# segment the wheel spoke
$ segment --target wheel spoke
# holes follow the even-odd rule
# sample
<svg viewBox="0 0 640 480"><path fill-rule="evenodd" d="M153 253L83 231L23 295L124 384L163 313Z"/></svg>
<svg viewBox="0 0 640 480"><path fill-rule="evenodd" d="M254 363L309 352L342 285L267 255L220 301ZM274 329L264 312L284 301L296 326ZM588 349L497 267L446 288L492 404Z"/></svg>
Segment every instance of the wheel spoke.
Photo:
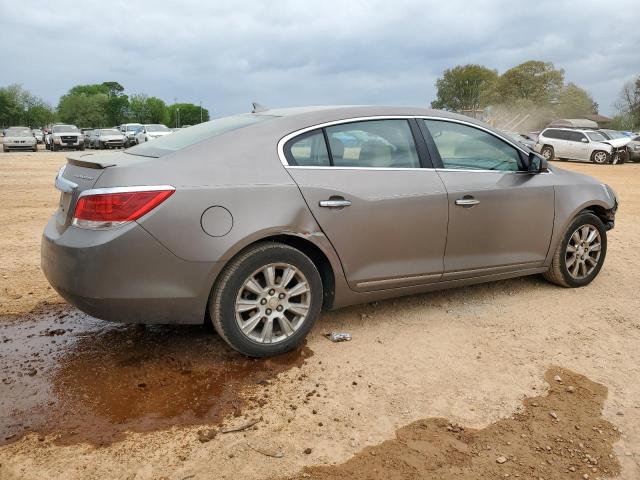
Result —
<svg viewBox="0 0 640 480"><path fill-rule="evenodd" d="M267 283L267 287L271 287L276 286L275 275L275 269L273 265L269 265L265 270L265 276Z"/></svg>
<svg viewBox="0 0 640 480"><path fill-rule="evenodd" d="M302 294L308 291L310 291L306 282L300 282L287 292L289 296L290 297L294 297Z"/></svg>
<svg viewBox="0 0 640 480"><path fill-rule="evenodd" d="M596 237L598 233L597 230L593 229L592 230L590 229L589 235L588 235L586 240L588 244L589 243L593 242Z"/></svg>
<svg viewBox="0 0 640 480"><path fill-rule="evenodd" d="M241 313L253 310L254 309L258 308L259 302L256 300L241 299L236 302L236 312Z"/></svg>
<svg viewBox="0 0 640 480"><path fill-rule="evenodd" d="M587 272L586 264L584 261L579 264L580 266L580 275L582 276L586 276Z"/></svg>
<svg viewBox="0 0 640 480"><path fill-rule="evenodd" d="M588 255L585 259L585 262L589 262L591 265L595 266L597 263L597 261L593 258L589 256Z"/></svg>
<svg viewBox="0 0 640 480"><path fill-rule="evenodd" d="M263 293L264 289L252 278L245 283L244 287L248 290L255 294L259 295L259 294Z"/></svg>
<svg viewBox="0 0 640 480"><path fill-rule="evenodd" d="M577 259L577 255L574 254L574 255L569 258L570 259L566 261L566 265L567 269L571 267L576 261Z"/></svg>
<svg viewBox="0 0 640 480"><path fill-rule="evenodd" d="M577 277L579 268L580 268L580 262L578 261L576 261L573 266L572 272L572 276Z"/></svg>
<svg viewBox="0 0 640 480"><path fill-rule="evenodd" d="M593 252L596 251L600 251L601 249L601 244L599 243L598 243L591 245L589 248L589 250Z"/></svg>
<svg viewBox="0 0 640 480"><path fill-rule="evenodd" d="M273 320L274 319L270 318L266 320L266 321L263 328L261 337L261 341L265 343L270 343L272 342L273 332Z"/></svg>
<svg viewBox="0 0 640 480"><path fill-rule="evenodd" d="M576 252L576 249L574 245L568 244L567 247L567 252L572 253Z"/></svg>
<svg viewBox="0 0 640 480"><path fill-rule="evenodd" d="M297 315L304 316L308 313L308 311L309 307L305 305L297 303L290 303L288 307L287 306L287 310Z"/></svg>
<svg viewBox="0 0 640 480"><path fill-rule="evenodd" d="M283 316L279 317L278 319L279 325L280 325L283 332L286 336L289 336L294 333L294 329L292 324L291 323L288 318L283 315Z"/></svg>
<svg viewBox="0 0 640 480"><path fill-rule="evenodd" d="M243 324L241 328L244 334L247 335L254 331L259 322L261 321L262 317L260 313L256 313L255 315L251 317Z"/></svg>
<svg viewBox="0 0 640 480"><path fill-rule="evenodd" d="M286 287L290 282L293 278L295 274L295 272L292 268L288 267L284 270L281 280L280 285L282 288L286 288Z"/></svg>
<svg viewBox="0 0 640 480"><path fill-rule="evenodd" d="M580 231L580 236L581 240L586 241L589 233L589 227L587 226L583 226Z"/></svg>
<svg viewBox="0 0 640 480"><path fill-rule="evenodd" d="M572 234L571 240L572 239L574 244L579 244L581 240L580 236L577 230Z"/></svg>

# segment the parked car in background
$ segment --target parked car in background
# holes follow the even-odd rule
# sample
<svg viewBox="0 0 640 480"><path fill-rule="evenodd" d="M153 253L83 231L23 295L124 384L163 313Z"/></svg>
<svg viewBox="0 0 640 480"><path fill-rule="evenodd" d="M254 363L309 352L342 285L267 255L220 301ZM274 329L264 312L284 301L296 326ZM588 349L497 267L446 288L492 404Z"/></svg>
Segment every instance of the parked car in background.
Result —
<svg viewBox="0 0 640 480"><path fill-rule="evenodd" d="M569 128L547 128L540 133L534 149L544 157L549 160L556 158L569 160L588 161L599 164L610 163L621 151L626 152L625 146L628 140L609 140L599 131L587 129Z"/></svg>
<svg viewBox="0 0 640 480"><path fill-rule="evenodd" d="M3 140L3 151L8 152L11 150L28 150L37 151L37 141L31 129L27 127L10 127L5 132Z"/></svg>
<svg viewBox="0 0 640 480"><path fill-rule="evenodd" d="M54 151L65 149L84 150L85 146L84 137L75 125L57 124L51 128L51 132L48 136L48 148Z"/></svg>
<svg viewBox="0 0 640 480"><path fill-rule="evenodd" d="M126 135L118 129L96 129L92 131L89 142L89 148L102 149L123 148L125 144Z"/></svg>
<svg viewBox="0 0 640 480"><path fill-rule="evenodd" d="M32 133L34 137L35 137L38 144L43 143L44 135L43 136L43 131L40 129L32 129Z"/></svg>
<svg viewBox="0 0 640 480"><path fill-rule="evenodd" d="M625 161L629 159L630 155L628 144L633 139L629 136L624 134L624 132L608 129L602 129L597 130L604 135L608 140L622 140L627 141L626 148L623 150L619 150L612 159L612 163L625 163Z"/></svg>
<svg viewBox="0 0 640 480"><path fill-rule="evenodd" d="M125 124L121 124L118 128L121 132L125 134L126 139L125 140L125 147L131 146L135 144L135 136L142 127L142 124L138 123L129 123Z"/></svg>
<svg viewBox="0 0 640 480"><path fill-rule="evenodd" d="M59 207L45 227L41 252L42 268L51 285L68 301L96 318L122 322L212 324L223 340L245 355L260 357L286 352L300 345L317 320L321 310L522 275L543 274L549 281L567 287L583 287L595 279L603 265L607 248L607 230L613 228L618 201L614 191L599 180L547 164L546 160L488 125L458 114L421 108L360 106L280 109L217 119L117 152L71 156L55 181L62 194ZM355 139L355 145L346 147L341 138Z"/></svg>
<svg viewBox="0 0 640 480"><path fill-rule="evenodd" d="M148 125L143 125L141 129L139 129L135 136L135 140L137 144L145 142L173 133L171 129L162 124L146 124Z"/></svg>
<svg viewBox="0 0 640 480"><path fill-rule="evenodd" d="M635 162L640 162L640 136L634 135L636 136L630 137L631 141L627 144L627 148L629 155L629 160Z"/></svg>
<svg viewBox="0 0 640 480"><path fill-rule="evenodd" d="M95 128L81 128L80 131L83 134L84 138L85 147L88 148L89 146L89 140L90 136L94 129Z"/></svg>

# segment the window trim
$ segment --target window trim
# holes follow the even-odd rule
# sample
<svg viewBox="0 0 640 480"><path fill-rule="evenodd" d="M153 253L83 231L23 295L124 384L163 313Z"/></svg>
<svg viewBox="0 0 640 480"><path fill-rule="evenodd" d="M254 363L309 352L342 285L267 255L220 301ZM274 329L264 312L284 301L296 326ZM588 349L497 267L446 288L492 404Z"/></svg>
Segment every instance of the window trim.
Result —
<svg viewBox="0 0 640 480"><path fill-rule="evenodd" d="M287 143L298 136L314 130L336 125L373 120L381 120L402 119L407 120L411 124L411 119L418 120L426 119L431 120L438 120L461 124L476 128L494 136L515 148L520 154L521 160L523 155L528 157L528 152L507 138L480 125L462 120L430 115L373 115L362 117L354 117L331 121L313 125L296 130L284 136L278 141L277 148L278 156L283 166L288 169L308 169L312 170L319 169L353 170L412 171L427 170L432 171L436 170L462 172L513 174L522 173L523 171L478 170L446 169L436 165L434 160L439 159L439 155L435 158L429 146L429 141L422 128L423 122L417 122L430 158L431 167L411 168L376 167L347 167L325 166L305 166L289 165L284 148ZM420 141L414 137L417 149ZM330 155L332 154L327 146ZM327 143L325 136L325 144Z"/></svg>
<svg viewBox="0 0 640 480"><path fill-rule="evenodd" d="M332 168L333 164L332 154L328 146L326 135L324 129L318 128L300 134L300 135L290 139L284 146L284 154L289 166L297 168L308 167L310 166L298 165L291 151L291 147L296 143L308 137L311 137L317 134L321 134L327 153L329 162L329 166L325 166L317 165L312 167L317 168Z"/></svg>

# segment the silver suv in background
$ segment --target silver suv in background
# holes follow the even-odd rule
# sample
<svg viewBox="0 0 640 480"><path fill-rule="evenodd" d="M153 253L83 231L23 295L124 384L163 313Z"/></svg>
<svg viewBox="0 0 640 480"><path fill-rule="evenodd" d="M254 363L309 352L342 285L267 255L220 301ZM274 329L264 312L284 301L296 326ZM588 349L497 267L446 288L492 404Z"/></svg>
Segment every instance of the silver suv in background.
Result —
<svg viewBox="0 0 640 480"><path fill-rule="evenodd" d="M84 136L75 125L56 124L52 127L51 132L46 139L46 148L55 151L65 149L84 150L85 148Z"/></svg>
<svg viewBox="0 0 640 480"><path fill-rule="evenodd" d="M533 149L549 160L555 158L572 160L587 161L599 164L610 163L614 158L618 158L621 152L627 152L625 147L629 140L618 139L612 140L608 139L599 131L588 129L560 128L547 128L541 132Z"/></svg>

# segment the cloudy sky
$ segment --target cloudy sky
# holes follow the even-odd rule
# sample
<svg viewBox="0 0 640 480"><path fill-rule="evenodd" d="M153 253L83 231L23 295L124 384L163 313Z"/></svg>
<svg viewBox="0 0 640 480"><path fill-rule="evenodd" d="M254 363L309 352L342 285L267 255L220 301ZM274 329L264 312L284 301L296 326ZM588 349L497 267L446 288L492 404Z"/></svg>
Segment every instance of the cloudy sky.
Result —
<svg viewBox="0 0 640 480"><path fill-rule="evenodd" d="M270 106L341 104L370 104L425 105L435 98L435 81L444 69L460 64L477 63L502 71L529 59L549 61L565 70L565 78L586 88L600 105L601 114L614 114L614 103L623 83L640 73L640 11L636 0L579 1L541 0L414 1L410 0L289 1L119 0L52 1L0 0L0 42L3 46L0 86L17 83L54 104L74 84L119 81L129 94L142 92L172 101L203 103L215 117L249 110L251 100Z"/></svg>

